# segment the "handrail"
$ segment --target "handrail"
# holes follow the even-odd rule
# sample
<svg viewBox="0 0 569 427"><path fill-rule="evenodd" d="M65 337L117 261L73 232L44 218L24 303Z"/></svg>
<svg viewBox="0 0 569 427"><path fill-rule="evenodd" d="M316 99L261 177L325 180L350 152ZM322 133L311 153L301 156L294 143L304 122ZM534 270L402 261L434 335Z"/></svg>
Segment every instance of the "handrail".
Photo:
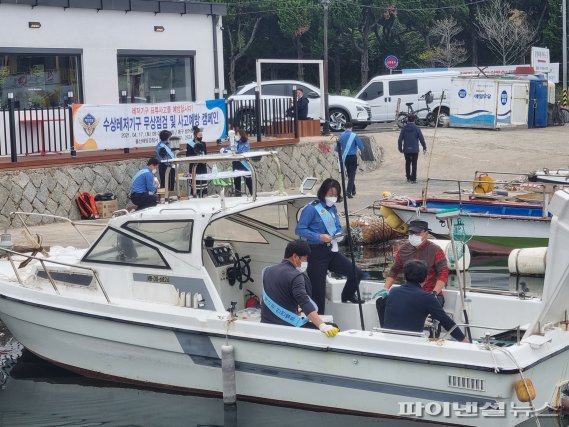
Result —
<svg viewBox="0 0 569 427"><path fill-rule="evenodd" d="M410 331L400 330L390 329L378 327L373 327L372 330L374 332L379 332L383 333L400 335L425 338L427 337L425 333L426 332L420 332Z"/></svg>
<svg viewBox="0 0 569 427"><path fill-rule="evenodd" d="M81 236L85 240L88 245L93 244L86 237L77 227L78 224L68 218L56 215L39 213L29 212L23 212L17 211L15 212L10 212L10 216L12 219L15 215L21 221L24 227L31 236L31 232L29 229L25 219L20 216L22 215L29 216L33 216L48 217L65 221L71 224L74 228ZM102 224L96 224L87 224L93 226L106 226ZM86 224L80 224L83 225L88 225Z"/></svg>
<svg viewBox="0 0 569 427"><path fill-rule="evenodd" d="M24 285L22 280L14 263L11 255L16 255L39 261L47 275L49 281L57 294L61 295L56 285L55 281L46 267L44 263L49 263L90 271L93 275L107 302L107 303L111 304L109 297L101 282L97 272L91 267L51 260L21 253L5 248L1 248L0 253L6 253L20 285Z"/></svg>
<svg viewBox="0 0 569 427"><path fill-rule="evenodd" d="M476 325L463 323L456 323L451 329L445 332L440 338L442 340L446 339L456 328L461 327L466 327L470 328L483 329L499 331L508 331L514 328L511 327L507 328L500 328L485 326ZM517 334L517 344L519 344L521 337L521 327L522 326L518 325L515 327Z"/></svg>

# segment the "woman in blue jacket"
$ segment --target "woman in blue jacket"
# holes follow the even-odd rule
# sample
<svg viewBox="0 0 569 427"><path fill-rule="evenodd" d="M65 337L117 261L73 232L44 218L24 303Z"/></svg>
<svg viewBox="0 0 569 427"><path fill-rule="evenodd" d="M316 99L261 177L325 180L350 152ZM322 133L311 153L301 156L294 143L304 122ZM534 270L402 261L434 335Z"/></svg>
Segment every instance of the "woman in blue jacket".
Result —
<svg viewBox="0 0 569 427"><path fill-rule="evenodd" d="M342 238L342 228L335 204L341 201L341 188L338 181L328 177L320 187L317 193L317 199L304 207L296 228L296 234L308 241L311 251L308 261L307 273L312 285L312 298L317 305L319 314L324 314L325 306L326 280L328 270L347 277L347 281L341 294L341 302L356 303L360 302L355 294L363 272L358 267L354 276L351 261L338 251L338 243Z"/></svg>
<svg viewBox="0 0 569 427"><path fill-rule="evenodd" d="M238 154L250 151L250 145L246 131L243 129L238 129L237 131L239 138L236 142L236 153ZM232 161L233 171L248 171L249 167L247 163L243 161ZM241 177L235 177L234 182L235 192L236 196L242 196L241 187ZM252 194L252 177L245 177L245 182L250 194Z"/></svg>

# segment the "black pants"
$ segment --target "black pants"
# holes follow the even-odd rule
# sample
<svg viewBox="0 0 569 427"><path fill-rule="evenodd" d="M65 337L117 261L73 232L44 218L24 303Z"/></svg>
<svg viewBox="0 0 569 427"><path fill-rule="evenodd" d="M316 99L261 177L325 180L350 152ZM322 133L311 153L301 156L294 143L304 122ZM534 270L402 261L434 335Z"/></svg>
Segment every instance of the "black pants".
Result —
<svg viewBox="0 0 569 427"><path fill-rule="evenodd" d="M165 188L165 184L166 182L165 178L166 170L169 167L165 164L161 163L160 162L159 167L160 188ZM169 191L173 191L174 190L175 180L175 175L176 171L172 168L170 171L169 178Z"/></svg>
<svg viewBox="0 0 569 427"><path fill-rule="evenodd" d="M241 177L235 177L234 180L234 185L236 196L240 196L242 195L241 190ZM233 170L235 171L238 170L245 171L248 169L239 161L234 161L232 162ZM250 177L245 177L245 182L250 194L252 194L252 178Z"/></svg>
<svg viewBox="0 0 569 427"><path fill-rule="evenodd" d="M347 155L345 160L345 164L348 180L346 192L347 192L347 195L355 194L356 191L355 186L355 178L357 170L357 155Z"/></svg>
<svg viewBox="0 0 569 427"><path fill-rule="evenodd" d="M412 181L416 181L417 173L417 162L419 153L404 153L405 159L405 163L406 179Z"/></svg>
<svg viewBox="0 0 569 427"><path fill-rule="evenodd" d="M152 195L147 193L131 193L130 197L133 204L137 206L136 210L140 210L148 207L152 207L157 205L156 195Z"/></svg>
<svg viewBox="0 0 569 427"><path fill-rule="evenodd" d="M312 286L312 298L317 305L319 314L324 314L325 309L326 278L328 269L334 273L346 276L347 280L341 295L342 300L352 297L356 291L362 276L362 271L356 267L356 275L354 278L351 261L342 254L338 252L332 252L330 246L323 244L321 245L311 245L311 252L308 262L307 273L310 279Z"/></svg>

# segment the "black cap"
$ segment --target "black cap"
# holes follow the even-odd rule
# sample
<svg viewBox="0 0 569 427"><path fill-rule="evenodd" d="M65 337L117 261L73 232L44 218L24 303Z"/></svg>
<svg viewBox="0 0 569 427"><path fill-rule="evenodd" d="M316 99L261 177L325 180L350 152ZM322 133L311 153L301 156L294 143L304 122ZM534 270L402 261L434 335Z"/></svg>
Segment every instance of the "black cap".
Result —
<svg viewBox="0 0 569 427"><path fill-rule="evenodd" d="M414 220L409 223L409 231L417 232L424 231L430 231L428 224L426 221L418 220Z"/></svg>

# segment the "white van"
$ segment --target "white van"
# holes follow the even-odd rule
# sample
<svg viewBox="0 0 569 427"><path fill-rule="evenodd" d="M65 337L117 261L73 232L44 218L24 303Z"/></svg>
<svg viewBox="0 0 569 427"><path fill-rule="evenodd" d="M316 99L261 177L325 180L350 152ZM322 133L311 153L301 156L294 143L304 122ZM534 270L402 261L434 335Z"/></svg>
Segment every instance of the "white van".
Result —
<svg viewBox="0 0 569 427"><path fill-rule="evenodd" d="M440 99L444 89L445 94L440 111L448 116L450 112L450 101L449 92L451 88L451 78L459 75L459 71L442 71L438 72L426 72L386 75L375 77L355 96L368 103L371 108L371 122L395 121L398 98L400 98L400 112L407 112L406 103L413 103L413 110L426 108L425 101L421 97L430 90L434 96L434 102L429 106L434 110L439 109ZM425 116L425 113L418 116Z"/></svg>

